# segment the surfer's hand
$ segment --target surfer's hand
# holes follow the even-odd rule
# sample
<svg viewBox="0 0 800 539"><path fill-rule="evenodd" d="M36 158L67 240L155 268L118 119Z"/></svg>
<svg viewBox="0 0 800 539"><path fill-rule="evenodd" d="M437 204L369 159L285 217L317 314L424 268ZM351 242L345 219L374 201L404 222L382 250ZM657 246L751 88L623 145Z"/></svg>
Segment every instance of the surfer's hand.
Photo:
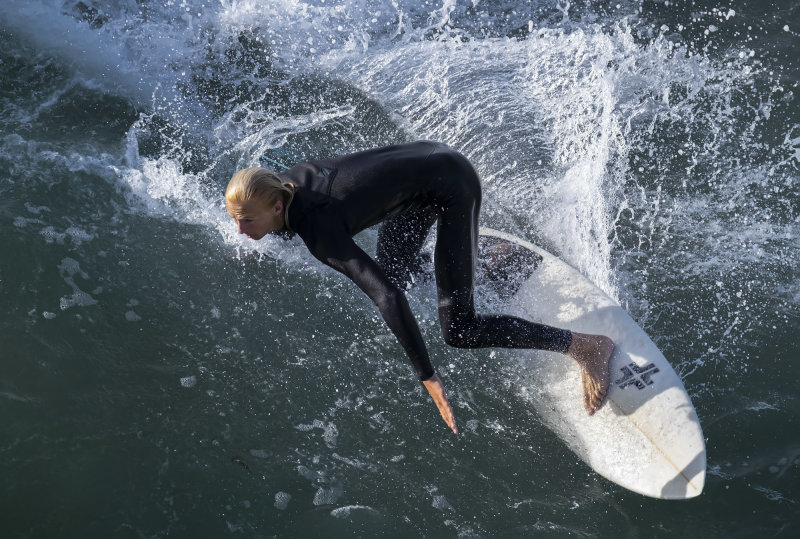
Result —
<svg viewBox="0 0 800 539"><path fill-rule="evenodd" d="M443 419L456 435L458 431L455 423L453 411L447 399L444 387L438 376L435 374L427 380L423 381L423 383L437 406Z"/></svg>

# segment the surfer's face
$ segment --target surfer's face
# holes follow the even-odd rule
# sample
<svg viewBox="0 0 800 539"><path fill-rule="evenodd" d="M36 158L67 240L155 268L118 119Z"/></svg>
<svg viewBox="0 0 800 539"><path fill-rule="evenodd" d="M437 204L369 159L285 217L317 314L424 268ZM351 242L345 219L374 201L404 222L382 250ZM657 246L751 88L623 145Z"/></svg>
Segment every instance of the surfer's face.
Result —
<svg viewBox="0 0 800 539"><path fill-rule="evenodd" d="M255 200L251 200L241 204L231 204L228 208L229 215L235 220L237 227L238 233L243 234L252 239L259 240L272 231L283 227L283 202L279 200L271 205L267 205Z"/></svg>

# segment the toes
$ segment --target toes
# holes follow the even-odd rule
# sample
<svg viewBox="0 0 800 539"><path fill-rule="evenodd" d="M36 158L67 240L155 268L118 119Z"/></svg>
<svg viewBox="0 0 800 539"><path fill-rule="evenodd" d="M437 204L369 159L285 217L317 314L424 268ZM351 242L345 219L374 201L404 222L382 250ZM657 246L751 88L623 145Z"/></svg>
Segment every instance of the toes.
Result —
<svg viewBox="0 0 800 539"><path fill-rule="evenodd" d="M592 394L590 388L590 378L583 370L582 372L583 400L584 407L587 412L591 413L591 396Z"/></svg>
<svg viewBox="0 0 800 539"><path fill-rule="evenodd" d="M593 415L602 405L605 399L607 392L599 387L599 385L593 381L585 387L584 398L584 407L589 415Z"/></svg>
<svg viewBox="0 0 800 539"><path fill-rule="evenodd" d="M602 405L605 399L609 385L607 380L598 380L583 369L581 371L583 390L583 401L584 407L589 415L593 415Z"/></svg>
<svg viewBox="0 0 800 539"><path fill-rule="evenodd" d="M593 404L593 408L592 413L596 412L602 405L605 399L606 395L606 390L598 390L594 395Z"/></svg>

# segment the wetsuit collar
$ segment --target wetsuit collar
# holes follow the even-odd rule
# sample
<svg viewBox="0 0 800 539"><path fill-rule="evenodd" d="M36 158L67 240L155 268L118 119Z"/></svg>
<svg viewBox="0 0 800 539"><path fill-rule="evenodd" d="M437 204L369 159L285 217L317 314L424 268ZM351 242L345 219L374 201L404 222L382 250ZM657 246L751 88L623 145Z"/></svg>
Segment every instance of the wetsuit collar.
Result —
<svg viewBox="0 0 800 539"><path fill-rule="evenodd" d="M289 182L283 184L291 187L292 195L286 205L284 212L284 227L293 233L295 232L292 228L290 224L290 209L295 198L297 191L297 187Z"/></svg>

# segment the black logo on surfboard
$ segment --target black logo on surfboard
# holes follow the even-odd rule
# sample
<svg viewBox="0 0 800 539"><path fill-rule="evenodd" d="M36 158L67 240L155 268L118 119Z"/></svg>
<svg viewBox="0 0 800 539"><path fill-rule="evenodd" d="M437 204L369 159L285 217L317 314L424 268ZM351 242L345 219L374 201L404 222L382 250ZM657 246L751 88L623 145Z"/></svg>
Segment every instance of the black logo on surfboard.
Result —
<svg viewBox="0 0 800 539"><path fill-rule="evenodd" d="M621 368L622 373L622 377L614 382L621 390L629 386L634 386L641 390L654 383L651 377L660 371L652 363L648 364L643 367L639 367L634 362Z"/></svg>

